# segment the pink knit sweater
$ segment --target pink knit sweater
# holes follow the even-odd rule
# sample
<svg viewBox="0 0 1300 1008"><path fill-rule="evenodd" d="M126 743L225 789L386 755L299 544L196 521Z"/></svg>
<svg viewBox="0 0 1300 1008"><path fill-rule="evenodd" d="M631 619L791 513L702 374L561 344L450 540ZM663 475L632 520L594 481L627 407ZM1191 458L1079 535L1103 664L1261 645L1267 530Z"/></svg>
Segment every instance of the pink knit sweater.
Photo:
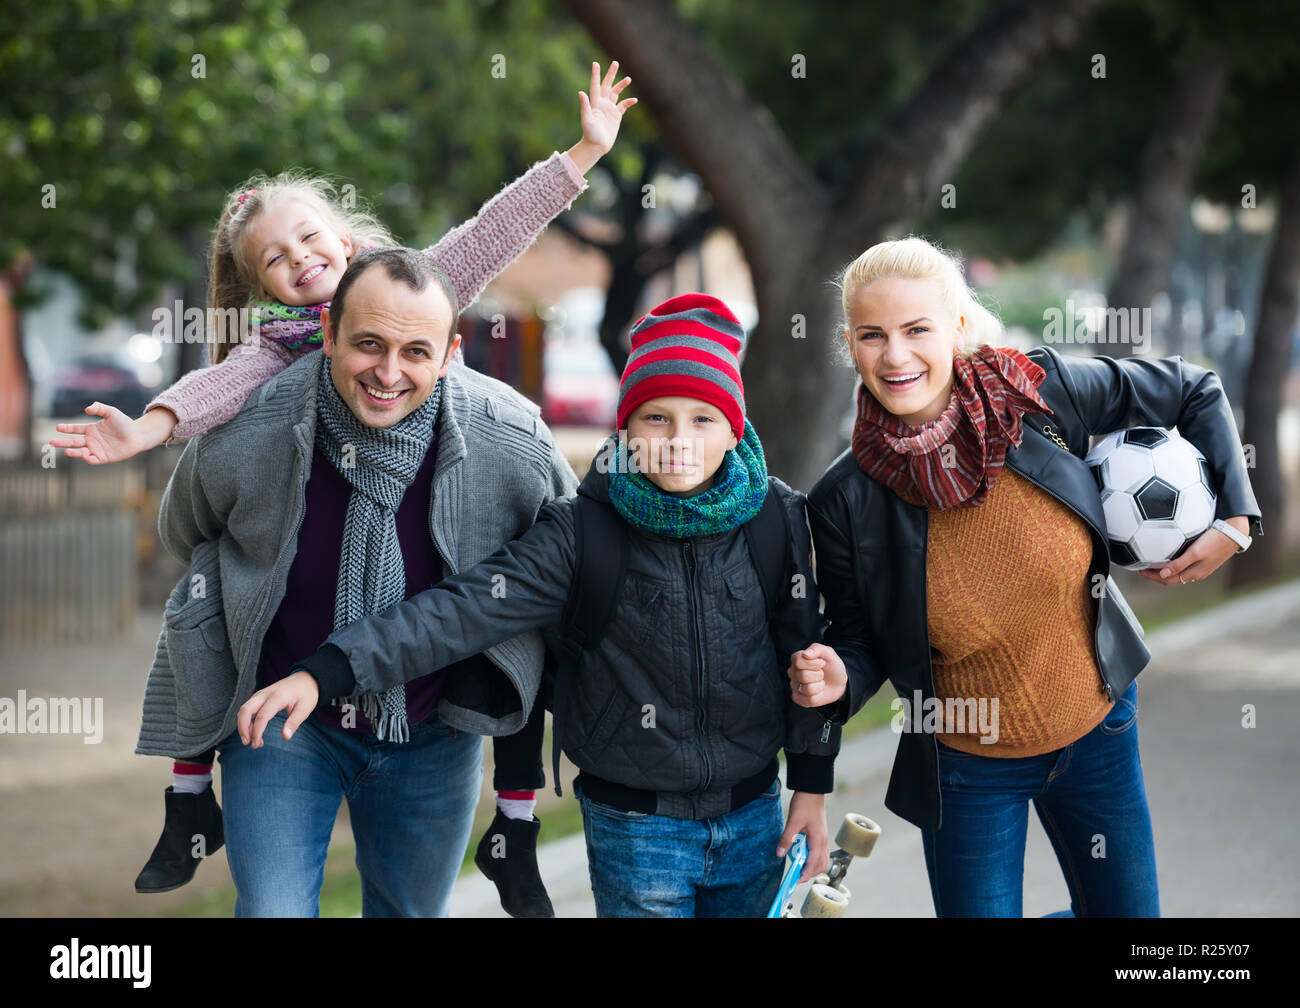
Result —
<svg viewBox="0 0 1300 1008"><path fill-rule="evenodd" d="M450 278L462 309L476 300L488 283L528 248L551 221L586 188L586 181L567 153L556 153L531 169L484 204L476 216L451 230L427 251ZM254 344L238 343L222 363L190 372L150 402L147 408L167 407L179 420L166 444L173 444L204 432L234 418L254 390L308 351L318 348L308 344L292 351L267 339Z"/></svg>

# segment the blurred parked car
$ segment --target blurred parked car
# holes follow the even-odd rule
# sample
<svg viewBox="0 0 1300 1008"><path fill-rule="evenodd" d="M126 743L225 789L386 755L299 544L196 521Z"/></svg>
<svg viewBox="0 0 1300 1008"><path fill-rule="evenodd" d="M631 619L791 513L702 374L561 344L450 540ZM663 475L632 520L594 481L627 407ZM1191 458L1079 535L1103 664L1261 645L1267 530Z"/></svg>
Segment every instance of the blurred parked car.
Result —
<svg viewBox="0 0 1300 1008"><path fill-rule="evenodd" d="M543 417L548 425L598 426L612 430L615 419L618 391L618 380L606 351L595 339L585 338L554 339L547 344L544 357Z"/></svg>
<svg viewBox="0 0 1300 1008"><path fill-rule="evenodd" d="M51 416L61 418L85 417L84 408L96 401L115 407L132 417L138 417L151 398L149 391L138 379L135 372L109 356L89 355L78 358L58 372L54 382L50 411Z"/></svg>

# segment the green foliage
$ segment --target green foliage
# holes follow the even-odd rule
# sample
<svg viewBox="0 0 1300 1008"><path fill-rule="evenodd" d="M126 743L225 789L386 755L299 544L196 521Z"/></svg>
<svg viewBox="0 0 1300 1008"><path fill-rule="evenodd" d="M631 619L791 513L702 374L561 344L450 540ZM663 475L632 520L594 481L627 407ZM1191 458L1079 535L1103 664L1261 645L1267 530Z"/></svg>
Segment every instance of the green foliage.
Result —
<svg viewBox="0 0 1300 1008"><path fill-rule="evenodd" d="M580 140L577 91L588 87L591 60L602 58L573 24L540 0L488 3L467 0L397 7L368 0L341 6L266 0L222 3L215 0L79 0L75 3L6 5L0 16L0 151L7 224L0 236L0 267L29 250L41 265L69 272L87 294L88 323L112 313L129 313L154 302L163 284L200 281L206 268L200 250L227 194L253 173L300 167L349 183L403 241L426 244L531 163ZM504 56L505 77L493 76L493 56Z"/></svg>

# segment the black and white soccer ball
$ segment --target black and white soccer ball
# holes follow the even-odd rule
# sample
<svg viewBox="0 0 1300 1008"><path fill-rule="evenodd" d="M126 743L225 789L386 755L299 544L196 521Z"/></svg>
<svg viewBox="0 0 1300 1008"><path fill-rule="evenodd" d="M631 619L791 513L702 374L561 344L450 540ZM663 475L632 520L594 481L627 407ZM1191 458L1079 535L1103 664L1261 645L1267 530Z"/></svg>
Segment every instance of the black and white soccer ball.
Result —
<svg viewBox="0 0 1300 1008"><path fill-rule="evenodd" d="M1108 535L1110 557L1113 564L1132 570L1157 567L1178 556L1214 522L1216 498L1208 465L1200 450L1174 431L1153 427L1136 427L1105 436L1085 459L1098 483Z"/></svg>

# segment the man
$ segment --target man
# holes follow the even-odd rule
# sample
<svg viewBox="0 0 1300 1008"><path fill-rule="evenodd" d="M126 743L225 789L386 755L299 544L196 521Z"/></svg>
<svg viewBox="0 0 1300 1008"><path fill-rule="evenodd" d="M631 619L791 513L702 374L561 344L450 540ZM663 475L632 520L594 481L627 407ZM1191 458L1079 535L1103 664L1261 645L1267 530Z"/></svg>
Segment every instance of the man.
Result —
<svg viewBox="0 0 1300 1008"><path fill-rule="evenodd" d="M508 734L523 726L538 690L544 654L539 634L523 634L468 661L428 673L400 688L352 697L338 707L322 706L287 740L276 722L261 748L244 747L233 730L238 708L255 690L286 675L297 658L315 650L333 630L413 595L487 556L531 526L544 503L576 491L576 478L531 404L505 385L452 363L458 307L448 279L420 252L389 247L355 255L322 322L324 353L308 355L262 387L235 419L188 444L161 503L160 530L166 548L191 567L191 582L206 590L174 593L149 690L160 698L174 685L174 704L146 701L143 734L168 735L175 752L220 742L227 855L238 893L236 916L316 916L329 837L341 797L348 800L362 881L364 916L443 916L466 845L481 783L481 734Z"/></svg>

